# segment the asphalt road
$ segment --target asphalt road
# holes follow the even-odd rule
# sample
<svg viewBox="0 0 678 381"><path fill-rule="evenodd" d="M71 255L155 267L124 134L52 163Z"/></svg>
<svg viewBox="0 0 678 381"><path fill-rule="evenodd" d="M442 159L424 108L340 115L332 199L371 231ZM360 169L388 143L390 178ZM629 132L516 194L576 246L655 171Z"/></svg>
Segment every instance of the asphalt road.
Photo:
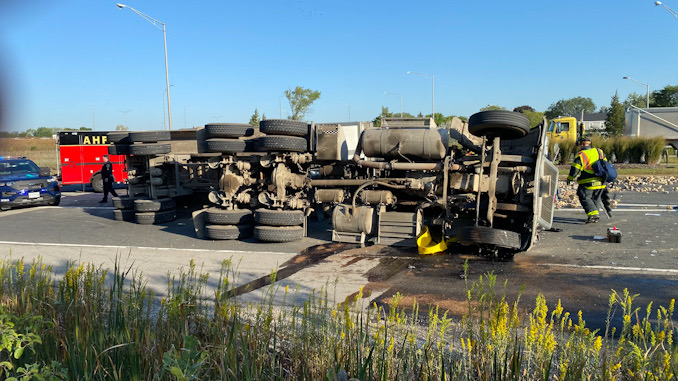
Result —
<svg viewBox="0 0 678 381"><path fill-rule="evenodd" d="M397 291L405 296L404 306L416 299L419 304L439 305L458 316L466 311L466 283L476 281L480 275L492 272L497 275L499 288L507 281L506 293L511 299L522 293L521 304L528 312L533 306L535 297L542 292L551 306L561 299L564 309L574 314L581 309L589 325L603 329L611 290L621 291L627 287L632 294L639 294L634 303L643 309L649 302L665 306L678 295L678 214L676 210L678 192L644 194L628 192L613 194L620 202L611 220L604 219L598 224L583 225L584 213L578 209L557 210L554 225L563 232L543 232L538 244L529 252L518 254L511 262L494 262L454 248L449 254L419 257L414 249L401 249L379 246L360 247L330 242L329 221L310 221L309 237L297 242L278 244L258 243L251 239L243 241L211 241L196 238L189 212L201 206L201 200L192 199L180 204L177 220L163 225L141 225L113 220L112 204L98 204L101 195L83 192L65 192L60 207L35 207L0 212L0 258L24 258L28 261L39 256L59 273L64 271L69 262L89 262L111 268L117 259L123 267L132 267L149 280L148 287L160 294L164 293L168 274L177 276L192 258L202 270L210 273L210 286L214 287L224 259L232 261L231 282L241 286L242 299L255 302L264 296L270 271L279 270L277 287L295 288L301 301L310 293L327 287L339 303L363 287L370 301L387 304ZM622 230L622 243L609 243L604 238L607 227L615 225ZM466 260L469 264L468 279L464 279L463 265Z"/></svg>

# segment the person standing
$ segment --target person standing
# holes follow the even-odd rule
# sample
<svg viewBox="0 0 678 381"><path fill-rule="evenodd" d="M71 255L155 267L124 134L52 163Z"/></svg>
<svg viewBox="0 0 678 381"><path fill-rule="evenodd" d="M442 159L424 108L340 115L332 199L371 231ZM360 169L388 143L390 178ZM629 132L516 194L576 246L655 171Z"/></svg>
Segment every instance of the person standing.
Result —
<svg viewBox="0 0 678 381"><path fill-rule="evenodd" d="M113 188L113 180L114 182L112 162L110 163L109 155L104 155L103 157L104 163L102 167L100 172L103 183L103 199L99 203L107 203L108 194L111 193L115 197L119 197Z"/></svg>
<svg viewBox="0 0 678 381"><path fill-rule="evenodd" d="M587 137L582 137L578 142L580 150L576 155L571 167L567 180L568 186L576 177L579 185L577 192L579 200L587 215L586 224L591 223L596 223L600 220L598 208L598 202L603 194L606 187L601 178L595 175L592 166L597 160L605 160L604 153L599 149L591 148L591 139Z"/></svg>

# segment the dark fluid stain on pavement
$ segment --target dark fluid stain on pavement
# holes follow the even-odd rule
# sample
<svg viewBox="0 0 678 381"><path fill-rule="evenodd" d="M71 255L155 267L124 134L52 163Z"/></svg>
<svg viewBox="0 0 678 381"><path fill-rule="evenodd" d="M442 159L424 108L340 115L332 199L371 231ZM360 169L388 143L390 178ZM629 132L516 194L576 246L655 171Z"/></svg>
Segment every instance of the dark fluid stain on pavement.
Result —
<svg viewBox="0 0 678 381"><path fill-rule="evenodd" d="M339 243L328 243L310 247L302 251L302 252L286 262L282 266L276 273L275 280L279 281L288 277L303 269L316 263L350 246L349 244ZM228 294L232 297L244 294L253 291L271 284L271 275L266 275L230 290Z"/></svg>
<svg viewBox="0 0 678 381"><path fill-rule="evenodd" d="M589 329L605 330L608 311L608 302L613 289L620 295L627 288L632 295L639 294L632 304L644 310L650 302L654 312L660 306L667 307L678 294L678 279L674 276L639 273L620 273L616 271L580 268L566 268L552 265L542 266L529 256L516 256L517 260L510 262L495 262L480 258L468 258L452 255L441 255L434 258L412 258L414 269L409 268L390 275L389 279L368 283L367 288L389 289L374 301L378 304L387 305L398 292L404 297L401 306L410 307L416 299L421 311L438 306L443 311L447 310L454 317L460 319L468 311L467 288L490 272L497 276L494 293L499 295L506 294L506 300L511 303L520 297L520 308L527 313L533 309L538 295L542 293L551 311L560 300L564 309L575 317L580 309ZM612 320L612 326L621 327L621 313L618 305ZM464 278L463 264L468 259L467 281Z"/></svg>
<svg viewBox="0 0 678 381"><path fill-rule="evenodd" d="M378 265L372 268L365 274L369 282L382 282L388 280L398 273L408 268L408 266L416 260L413 258L381 258Z"/></svg>

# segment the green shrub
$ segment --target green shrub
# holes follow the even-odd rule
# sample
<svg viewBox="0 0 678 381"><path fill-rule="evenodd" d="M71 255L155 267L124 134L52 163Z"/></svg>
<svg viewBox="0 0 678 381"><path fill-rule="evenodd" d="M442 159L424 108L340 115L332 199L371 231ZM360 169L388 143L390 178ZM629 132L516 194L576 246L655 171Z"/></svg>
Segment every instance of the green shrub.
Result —
<svg viewBox="0 0 678 381"><path fill-rule="evenodd" d="M573 156L578 152L578 147L576 142L568 141L563 141L558 143L560 148L560 164L564 165L568 164L573 160Z"/></svg>
<svg viewBox="0 0 678 381"><path fill-rule="evenodd" d="M643 146L643 152L646 164L656 164L660 161L662 153L666 144L665 139L660 137L656 137L652 138L648 138L644 139Z"/></svg>
<svg viewBox="0 0 678 381"><path fill-rule="evenodd" d="M496 283L498 277L490 272L470 282L466 263L464 269L468 311L458 323L436 307L429 308L427 319L420 316L417 302L406 310L401 304L403 296L396 293L386 305L366 305L362 289L337 305L324 288L301 301L276 285L276 272L270 276L271 286L263 291L262 302L244 305L235 298L229 261L225 261L218 279L209 281L216 287L214 294L207 291L208 274L199 272L192 260L188 270L168 279L167 295L157 301L145 289L145 281L116 266L109 278L104 270L91 265L70 266L55 288L52 269L35 260L26 270L22 260L11 263L0 259L0 333L0 380L9 376L23 379L122 380L327 380L354 377L360 380L674 380L678 364L677 330L673 319L675 300L652 311L652 303L643 311L632 305L635 295L613 292L610 297L606 332L588 329L580 311L577 315L564 311L559 300L551 309L542 295L537 296L531 313L526 315L519 296L512 301ZM612 312L621 308L621 331L612 328ZM282 305L273 304L275 296L282 296ZM20 361L31 362L19 370Z"/></svg>
<svg viewBox="0 0 678 381"><path fill-rule="evenodd" d="M612 143L611 144L612 148L611 150L615 157L615 162L621 163L628 159L628 152L630 144L630 140L628 137L620 136L616 136L611 139ZM608 156L612 156L609 153Z"/></svg>
<svg viewBox="0 0 678 381"><path fill-rule="evenodd" d="M601 149L608 160L611 158L613 151L613 139L601 136L602 135L595 135L591 137L592 141L592 147Z"/></svg>

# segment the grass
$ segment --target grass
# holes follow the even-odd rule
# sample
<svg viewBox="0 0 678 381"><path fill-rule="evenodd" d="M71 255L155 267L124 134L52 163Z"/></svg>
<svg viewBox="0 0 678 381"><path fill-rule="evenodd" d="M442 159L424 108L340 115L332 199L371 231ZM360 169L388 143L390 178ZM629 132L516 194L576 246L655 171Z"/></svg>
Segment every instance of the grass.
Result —
<svg viewBox="0 0 678 381"><path fill-rule="evenodd" d="M0 156L24 156L34 161L38 166L45 167L49 167L52 173L57 173L57 158L55 140L48 138L0 138Z"/></svg>
<svg viewBox="0 0 678 381"><path fill-rule="evenodd" d="M389 305L366 305L361 290L352 298L336 303L326 288L313 292L307 300L297 300L295 290L276 288L274 272L264 302L246 305L229 296L233 285L231 265L226 260L216 281L218 286L214 295L205 295L209 274L201 274L193 262L176 277L168 277L166 297L157 298L145 288L145 279L117 266L110 274L105 269L85 264L71 264L63 277L57 281L51 268L38 262L6 261L0 262L0 370L4 377L22 377L29 373L47 379L102 380L337 380L344 376L364 380L575 380L588 379L671 380L678 371L678 348L675 342L676 327L672 320L675 300L667 307L639 309L633 305L634 294L612 292L609 301L608 327L605 332L591 331L579 314L564 312L559 301L551 308L540 294L526 315L520 299L509 301L491 273L467 282L467 313L457 322L435 307L421 313L419 305L401 306L402 295L395 295ZM284 308L273 307L275 293L282 293ZM621 315L619 332L611 327L615 312Z"/></svg>

